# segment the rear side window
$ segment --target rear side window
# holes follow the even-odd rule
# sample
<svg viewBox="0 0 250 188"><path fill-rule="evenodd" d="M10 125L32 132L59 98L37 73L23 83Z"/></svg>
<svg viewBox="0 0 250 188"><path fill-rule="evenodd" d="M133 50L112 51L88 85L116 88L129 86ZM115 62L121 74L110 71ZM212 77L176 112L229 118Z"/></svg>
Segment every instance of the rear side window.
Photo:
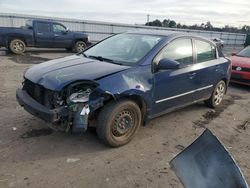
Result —
<svg viewBox="0 0 250 188"><path fill-rule="evenodd" d="M49 23L45 23L39 22L41 23L37 23L37 31L41 33L43 33L50 32L50 24Z"/></svg>
<svg viewBox="0 0 250 188"><path fill-rule="evenodd" d="M174 60L184 65L188 65L193 63L193 56L192 43L191 39L187 38L180 38L182 39L177 39L169 43L160 53L157 57L156 61L158 61L158 62L162 59L167 58L171 60Z"/></svg>
<svg viewBox="0 0 250 188"><path fill-rule="evenodd" d="M207 42L199 40L195 40L196 49L197 55L197 61L198 63L207 61L211 60L216 59L216 48L214 46Z"/></svg>

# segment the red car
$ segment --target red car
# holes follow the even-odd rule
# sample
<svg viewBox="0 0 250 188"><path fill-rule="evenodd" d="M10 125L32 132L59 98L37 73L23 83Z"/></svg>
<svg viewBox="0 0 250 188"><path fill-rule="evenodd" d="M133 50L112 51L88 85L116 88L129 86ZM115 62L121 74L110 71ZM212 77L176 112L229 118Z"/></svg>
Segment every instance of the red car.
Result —
<svg viewBox="0 0 250 188"><path fill-rule="evenodd" d="M250 86L250 46L248 46L241 51L235 54L231 54L234 55L231 57L232 65L232 69L231 82Z"/></svg>

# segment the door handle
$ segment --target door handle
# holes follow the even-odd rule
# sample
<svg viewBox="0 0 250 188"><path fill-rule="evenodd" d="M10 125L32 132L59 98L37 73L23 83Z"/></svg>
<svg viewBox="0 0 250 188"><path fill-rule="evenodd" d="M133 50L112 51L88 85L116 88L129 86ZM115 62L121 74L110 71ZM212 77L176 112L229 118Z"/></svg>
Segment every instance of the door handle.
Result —
<svg viewBox="0 0 250 188"><path fill-rule="evenodd" d="M59 36L59 34L54 34L55 37Z"/></svg>
<svg viewBox="0 0 250 188"><path fill-rule="evenodd" d="M189 79L192 79L196 76L196 72L191 72L193 73L189 73Z"/></svg>
<svg viewBox="0 0 250 188"><path fill-rule="evenodd" d="M37 33L37 35L43 35L43 33Z"/></svg>

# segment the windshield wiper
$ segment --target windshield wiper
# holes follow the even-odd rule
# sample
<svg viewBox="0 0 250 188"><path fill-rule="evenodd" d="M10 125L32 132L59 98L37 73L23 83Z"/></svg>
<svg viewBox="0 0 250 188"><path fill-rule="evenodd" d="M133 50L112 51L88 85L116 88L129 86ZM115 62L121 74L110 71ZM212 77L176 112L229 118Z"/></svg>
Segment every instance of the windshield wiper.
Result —
<svg viewBox="0 0 250 188"><path fill-rule="evenodd" d="M80 53L85 57L89 57L83 52Z"/></svg>
<svg viewBox="0 0 250 188"><path fill-rule="evenodd" d="M102 57L103 56L95 56L91 55L86 57L96 59L100 61L104 61L115 64L122 65L122 64L115 61L111 59Z"/></svg>

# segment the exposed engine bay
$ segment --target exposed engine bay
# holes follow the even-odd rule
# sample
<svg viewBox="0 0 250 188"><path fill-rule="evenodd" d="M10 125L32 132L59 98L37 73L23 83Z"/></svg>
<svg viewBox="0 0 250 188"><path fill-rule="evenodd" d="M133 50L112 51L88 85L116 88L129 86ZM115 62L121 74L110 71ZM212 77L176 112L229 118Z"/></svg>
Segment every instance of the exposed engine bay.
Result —
<svg viewBox="0 0 250 188"><path fill-rule="evenodd" d="M49 90L39 85L35 84L28 80L25 80L23 84L23 88L28 94L28 95L48 109L57 112L56 118L49 122L49 126L53 129L67 132L71 130L74 132L86 132L89 122L90 115L94 116L95 111L103 105L103 101L107 99L107 95L102 91L97 89L97 83L90 81L85 81L73 83L69 85L59 92ZM89 99L91 94L91 100Z"/></svg>

